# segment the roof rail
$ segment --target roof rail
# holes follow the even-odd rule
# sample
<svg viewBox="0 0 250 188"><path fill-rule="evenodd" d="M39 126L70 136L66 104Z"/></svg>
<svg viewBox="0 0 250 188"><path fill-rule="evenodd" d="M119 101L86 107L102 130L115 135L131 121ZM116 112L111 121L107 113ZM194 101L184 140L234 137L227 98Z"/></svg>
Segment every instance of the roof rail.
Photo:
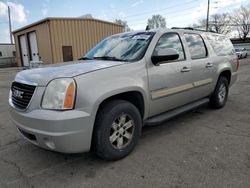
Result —
<svg viewBox="0 0 250 188"><path fill-rule="evenodd" d="M216 33L216 32L212 30L206 31L207 30L198 29L190 27L173 27L170 29L181 29L192 30L196 31L209 32Z"/></svg>

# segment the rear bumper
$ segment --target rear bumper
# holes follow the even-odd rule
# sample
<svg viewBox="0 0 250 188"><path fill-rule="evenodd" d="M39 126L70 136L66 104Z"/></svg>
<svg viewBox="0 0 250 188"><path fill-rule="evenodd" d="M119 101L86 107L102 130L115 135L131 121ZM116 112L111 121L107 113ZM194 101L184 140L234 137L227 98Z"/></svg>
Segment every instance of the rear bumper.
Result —
<svg viewBox="0 0 250 188"><path fill-rule="evenodd" d="M59 152L68 153L76 153L89 151L91 144L91 140L94 121L92 117L88 113L81 111L76 110L62 111L55 111L38 109L27 113L17 111L11 107L10 111L12 119L14 123L17 127L20 132L27 140L36 145L43 148Z"/></svg>

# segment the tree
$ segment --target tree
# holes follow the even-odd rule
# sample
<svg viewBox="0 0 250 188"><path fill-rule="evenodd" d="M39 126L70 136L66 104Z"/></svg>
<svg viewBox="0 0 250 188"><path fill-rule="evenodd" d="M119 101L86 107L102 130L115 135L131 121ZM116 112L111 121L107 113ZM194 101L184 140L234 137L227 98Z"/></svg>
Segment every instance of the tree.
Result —
<svg viewBox="0 0 250 188"><path fill-rule="evenodd" d="M250 3L247 7L243 6L245 7L242 6L238 9L236 9L230 18L231 18L232 23L235 27L238 32L239 37L244 41L246 40L246 38L250 31Z"/></svg>
<svg viewBox="0 0 250 188"><path fill-rule="evenodd" d="M119 19L115 19L114 23L120 24L120 25L124 26L124 30L125 32L130 31L131 31L130 27L128 26L127 21Z"/></svg>
<svg viewBox="0 0 250 188"><path fill-rule="evenodd" d="M164 17L160 15L153 15L152 18L149 18L147 23L149 28L151 29L164 28L162 29L166 28L166 21Z"/></svg>
<svg viewBox="0 0 250 188"><path fill-rule="evenodd" d="M230 32L230 27L229 29L230 23L230 17L229 15L224 13L225 14L217 14L211 15L209 19L208 30L213 31L217 33L224 34L226 34ZM203 29L207 28L206 27L206 23L207 21L206 19L203 19L199 20L199 26L196 26Z"/></svg>
<svg viewBox="0 0 250 188"><path fill-rule="evenodd" d="M88 18L92 19L93 18L92 14L86 14L79 17L82 18Z"/></svg>

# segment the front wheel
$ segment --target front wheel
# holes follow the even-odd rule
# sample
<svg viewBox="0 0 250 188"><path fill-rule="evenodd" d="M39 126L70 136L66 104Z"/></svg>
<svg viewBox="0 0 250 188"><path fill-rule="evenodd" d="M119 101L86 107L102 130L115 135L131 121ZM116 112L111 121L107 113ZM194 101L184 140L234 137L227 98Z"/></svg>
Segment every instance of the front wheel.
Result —
<svg viewBox="0 0 250 188"><path fill-rule="evenodd" d="M227 101L229 89L229 83L227 78L223 76L220 76L218 80L214 91L210 98L210 105L214 108L218 109L224 107Z"/></svg>
<svg viewBox="0 0 250 188"><path fill-rule="evenodd" d="M141 133L142 123L142 119L139 110L132 104L126 101L120 100L115 100L105 104L99 111L97 115L97 119L96 119L94 132L93 143L94 151L97 155L99 157L106 160L118 160L126 156L133 150L139 139Z"/></svg>

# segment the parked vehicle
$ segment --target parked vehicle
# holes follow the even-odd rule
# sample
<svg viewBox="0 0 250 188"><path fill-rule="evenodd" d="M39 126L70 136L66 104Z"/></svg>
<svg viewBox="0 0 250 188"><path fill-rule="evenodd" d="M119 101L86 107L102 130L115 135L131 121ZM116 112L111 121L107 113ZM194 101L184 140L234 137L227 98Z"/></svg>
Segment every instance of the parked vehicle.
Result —
<svg viewBox="0 0 250 188"><path fill-rule="evenodd" d="M32 143L40 147L58 152L71 153L86 152L91 149L100 157L107 160L117 160L126 156L133 150L137 143L144 125L155 125L161 123L174 116L207 103L217 109L223 107L227 102L229 87L236 81L239 62L229 39L222 35L206 32L184 29L172 29L170 30L153 30L123 33L111 36L101 42L78 61L21 71L17 74L11 86L9 101L11 117L21 134Z"/></svg>
<svg viewBox="0 0 250 188"><path fill-rule="evenodd" d="M241 49L236 48L235 50L237 55L239 59L246 58L247 58L247 54L248 56L247 51L245 48L241 48Z"/></svg>

